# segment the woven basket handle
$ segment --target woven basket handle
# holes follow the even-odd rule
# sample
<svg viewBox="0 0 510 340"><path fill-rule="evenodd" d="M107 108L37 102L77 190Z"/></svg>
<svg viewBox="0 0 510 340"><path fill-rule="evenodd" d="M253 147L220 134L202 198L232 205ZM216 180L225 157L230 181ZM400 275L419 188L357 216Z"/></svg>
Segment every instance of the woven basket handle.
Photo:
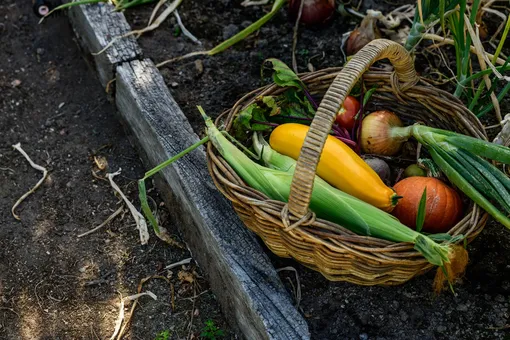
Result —
<svg viewBox="0 0 510 340"><path fill-rule="evenodd" d="M350 60L336 77L323 98L312 122L299 156L293 178L291 188L288 205L285 210L302 219L309 215L308 209L312 193L316 168L326 140L339 109L355 84L373 63L381 59L388 58L393 65L398 82L398 86L406 88L417 83L418 79L410 54L400 44L384 39L379 39L371 42L363 48Z"/></svg>

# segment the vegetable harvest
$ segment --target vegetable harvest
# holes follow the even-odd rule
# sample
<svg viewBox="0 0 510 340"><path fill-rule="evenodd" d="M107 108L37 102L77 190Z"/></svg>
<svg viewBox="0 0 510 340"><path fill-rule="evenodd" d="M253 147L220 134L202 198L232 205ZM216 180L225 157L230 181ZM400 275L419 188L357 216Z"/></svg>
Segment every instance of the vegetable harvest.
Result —
<svg viewBox="0 0 510 340"><path fill-rule="evenodd" d="M420 125L415 125L403 127L399 119L394 113L387 111L380 111L369 114L364 120L362 129L361 143L364 148L374 146L369 141L375 141L379 150L392 152L384 154L396 154L402 143L413 137L425 147L431 155L433 160L447 177L455 186L507 228L510 228L510 179L482 157L510 165L510 148L453 132Z"/></svg>
<svg viewBox="0 0 510 340"><path fill-rule="evenodd" d="M410 242L414 244L416 249L431 263L438 266L442 266L450 262L451 248L449 244L438 244L428 237L410 229L388 214L373 206L334 188L316 176L310 207L318 216L342 225L359 234L377 237L397 242ZM200 106L199 108L205 120L207 134L211 142L226 161L249 186L265 194L270 198L284 202L288 201L295 163L293 159L277 153L266 145L258 148L261 152L262 158L272 169L258 164L253 161L227 139L215 126L211 119L206 115Z"/></svg>
<svg viewBox="0 0 510 340"><path fill-rule="evenodd" d="M317 169L317 174L327 182L344 192L349 194L388 212L392 210L397 203L399 197L391 188L387 187L377 173L366 163L350 148L341 141L332 136L328 136ZM271 134L270 139L270 144L273 149L280 153L295 159L299 158L298 157L309 127L301 124L287 123L276 127Z"/></svg>

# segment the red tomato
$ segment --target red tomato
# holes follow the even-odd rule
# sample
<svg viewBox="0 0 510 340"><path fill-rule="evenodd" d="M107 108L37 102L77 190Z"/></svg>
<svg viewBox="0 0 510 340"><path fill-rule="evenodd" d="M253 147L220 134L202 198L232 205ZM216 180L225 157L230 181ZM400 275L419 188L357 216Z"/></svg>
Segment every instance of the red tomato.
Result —
<svg viewBox="0 0 510 340"><path fill-rule="evenodd" d="M360 104L357 99L349 95L345 100L342 106L337 114L336 121L339 125L349 130L353 128L356 118L356 116L360 108Z"/></svg>

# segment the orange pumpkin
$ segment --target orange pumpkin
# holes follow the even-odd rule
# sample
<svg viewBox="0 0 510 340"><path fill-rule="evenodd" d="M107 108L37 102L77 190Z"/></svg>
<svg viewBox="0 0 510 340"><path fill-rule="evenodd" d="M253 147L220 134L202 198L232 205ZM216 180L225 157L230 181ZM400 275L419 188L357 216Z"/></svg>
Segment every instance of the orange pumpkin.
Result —
<svg viewBox="0 0 510 340"><path fill-rule="evenodd" d="M399 196L403 196L393 211L394 216L398 218L402 223L413 229L416 229L416 218L419 208L419 204L425 188L427 188L427 193L425 219L423 227L423 231L431 233L437 233L446 232L454 226L460 219L462 215L462 202L458 193L453 189L440 180L430 177L409 177L395 184L394 189Z"/></svg>

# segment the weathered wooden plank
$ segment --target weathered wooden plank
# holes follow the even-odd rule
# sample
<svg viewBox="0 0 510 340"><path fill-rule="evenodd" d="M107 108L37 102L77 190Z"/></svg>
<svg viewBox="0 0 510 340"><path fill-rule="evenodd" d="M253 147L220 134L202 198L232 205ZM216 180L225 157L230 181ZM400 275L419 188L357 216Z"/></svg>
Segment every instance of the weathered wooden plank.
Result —
<svg viewBox="0 0 510 340"><path fill-rule="evenodd" d="M216 190L208 173L204 149L200 148L176 162L162 172L158 186L182 231L194 257L207 274L212 288L219 300L227 317L239 329L246 339L310 339L307 324L294 307L274 268L251 232L244 227L224 197ZM122 64L117 67L116 103L122 117L148 160L148 166L152 167L171 157L199 140L179 107L171 96L160 73L149 59Z"/></svg>
<svg viewBox="0 0 510 340"><path fill-rule="evenodd" d="M115 12L113 5L106 3L102 3L95 5L84 5L71 7L69 11L69 17L76 35L80 41L80 45L84 48L85 52L90 55L101 50L110 42L116 38L130 31L131 29L122 12ZM142 58L142 52L134 36L115 40L111 47L101 54L92 56L100 81L104 87L114 76L116 65L125 62Z"/></svg>

